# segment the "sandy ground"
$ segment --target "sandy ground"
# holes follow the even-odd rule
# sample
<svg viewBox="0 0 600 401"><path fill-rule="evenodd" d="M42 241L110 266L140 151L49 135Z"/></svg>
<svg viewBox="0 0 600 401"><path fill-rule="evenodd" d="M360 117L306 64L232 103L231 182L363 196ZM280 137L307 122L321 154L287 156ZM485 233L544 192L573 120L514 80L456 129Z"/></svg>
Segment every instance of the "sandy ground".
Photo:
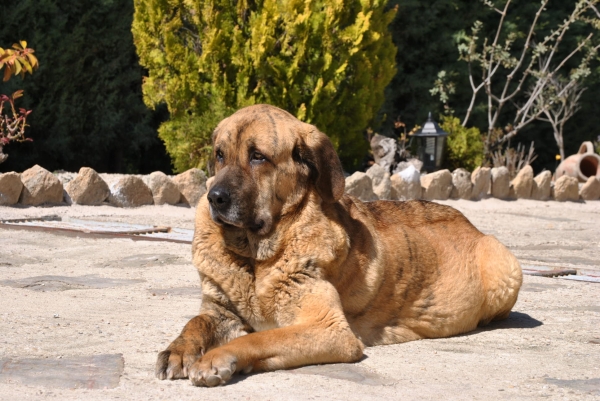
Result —
<svg viewBox="0 0 600 401"><path fill-rule="evenodd" d="M192 387L187 380L159 381L153 375L156 353L164 349L199 308L198 276L191 263L190 245L177 243L67 237L46 233L0 229L0 399L111 399L296 400L319 399L335 400L424 399L552 399L585 400L600 399L600 284L561 279L526 276L519 299L509 319L463 336L368 348L362 361L351 365L329 365L236 377L230 385L209 389ZM570 203L524 201L507 202L491 199L478 202L452 201L442 202L460 209L482 232L495 235L517 255L522 264L575 268L582 272L600 275L600 202ZM135 209L65 206L44 208L0 208L0 219L31 217L54 214L85 219L192 228L194 211L185 207L153 206Z"/></svg>

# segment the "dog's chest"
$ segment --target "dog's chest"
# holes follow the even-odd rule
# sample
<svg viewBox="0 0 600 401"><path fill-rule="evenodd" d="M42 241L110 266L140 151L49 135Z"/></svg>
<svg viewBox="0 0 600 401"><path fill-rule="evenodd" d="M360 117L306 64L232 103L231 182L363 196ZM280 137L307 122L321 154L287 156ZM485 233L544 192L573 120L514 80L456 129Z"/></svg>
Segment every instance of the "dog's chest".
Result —
<svg viewBox="0 0 600 401"><path fill-rule="evenodd" d="M230 264L228 269L211 270L209 274L201 271L203 294L213 299L218 300L220 304L225 305L245 321L256 331L268 330L278 327L277 320L277 300L276 289L269 280L257 280L252 269L247 266L237 266Z"/></svg>
<svg viewBox="0 0 600 401"><path fill-rule="evenodd" d="M273 321L254 321L256 322L252 322L251 326L256 332L269 330L274 329L280 327Z"/></svg>

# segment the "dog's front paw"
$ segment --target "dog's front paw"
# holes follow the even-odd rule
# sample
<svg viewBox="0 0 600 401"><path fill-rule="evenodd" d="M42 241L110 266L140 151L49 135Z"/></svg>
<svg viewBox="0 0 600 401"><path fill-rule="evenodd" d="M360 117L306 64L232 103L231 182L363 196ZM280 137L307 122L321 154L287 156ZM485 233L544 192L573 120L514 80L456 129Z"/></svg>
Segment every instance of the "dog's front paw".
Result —
<svg viewBox="0 0 600 401"><path fill-rule="evenodd" d="M212 387L223 384L230 380L232 376L235 372L237 367L237 357L233 354L215 349L207 354L199 360L194 363L189 370L189 377L192 383L196 386Z"/></svg>
<svg viewBox="0 0 600 401"><path fill-rule="evenodd" d="M203 354L203 348L194 342L184 340L183 338L179 337L164 351L160 352L157 359L155 370L156 377L161 380L169 379L170 380L187 378L190 366L200 359Z"/></svg>

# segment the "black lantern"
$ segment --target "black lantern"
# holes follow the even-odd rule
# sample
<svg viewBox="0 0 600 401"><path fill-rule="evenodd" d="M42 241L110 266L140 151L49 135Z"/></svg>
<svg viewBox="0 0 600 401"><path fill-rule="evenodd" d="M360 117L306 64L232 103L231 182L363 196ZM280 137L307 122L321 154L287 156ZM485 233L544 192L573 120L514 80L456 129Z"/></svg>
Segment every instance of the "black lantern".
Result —
<svg viewBox="0 0 600 401"><path fill-rule="evenodd" d="M446 138L449 134L441 129L438 123L433 120L430 111L427 121L420 130L416 132L413 136L418 138L418 147L417 154L419 158L423 163L423 169L427 172L432 172L440 169L443 159L443 152Z"/></svg>

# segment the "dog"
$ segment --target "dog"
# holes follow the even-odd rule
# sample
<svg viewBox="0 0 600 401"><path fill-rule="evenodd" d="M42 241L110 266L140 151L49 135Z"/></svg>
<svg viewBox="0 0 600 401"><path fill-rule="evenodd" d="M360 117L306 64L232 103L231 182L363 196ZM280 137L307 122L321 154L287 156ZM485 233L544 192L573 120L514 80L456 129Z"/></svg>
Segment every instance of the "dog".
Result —
<svg viewBox="0 0 600 401"><path fill-rule="evenodd" d="M189 321L179 336L158 357L155 373L158 379L189 378L195 386L214 386L227 383L235 372L269 371L313 364L355 362L360 360L365 346L392 344L421 339L446 337L467 332L491 321L507 318L516 301L522 281L522 272L517 259L495 237L482 234L458 211L450 207L426 201L385 201L363 202L344 193L345 179L340 161L330 140L314 126L300 121L285 111L269 105L256 105L242 109L220 122L212 135L215 174L209 190L197 206L192 252L193 262L200 274L202 297L200 314Z"/></svg>

